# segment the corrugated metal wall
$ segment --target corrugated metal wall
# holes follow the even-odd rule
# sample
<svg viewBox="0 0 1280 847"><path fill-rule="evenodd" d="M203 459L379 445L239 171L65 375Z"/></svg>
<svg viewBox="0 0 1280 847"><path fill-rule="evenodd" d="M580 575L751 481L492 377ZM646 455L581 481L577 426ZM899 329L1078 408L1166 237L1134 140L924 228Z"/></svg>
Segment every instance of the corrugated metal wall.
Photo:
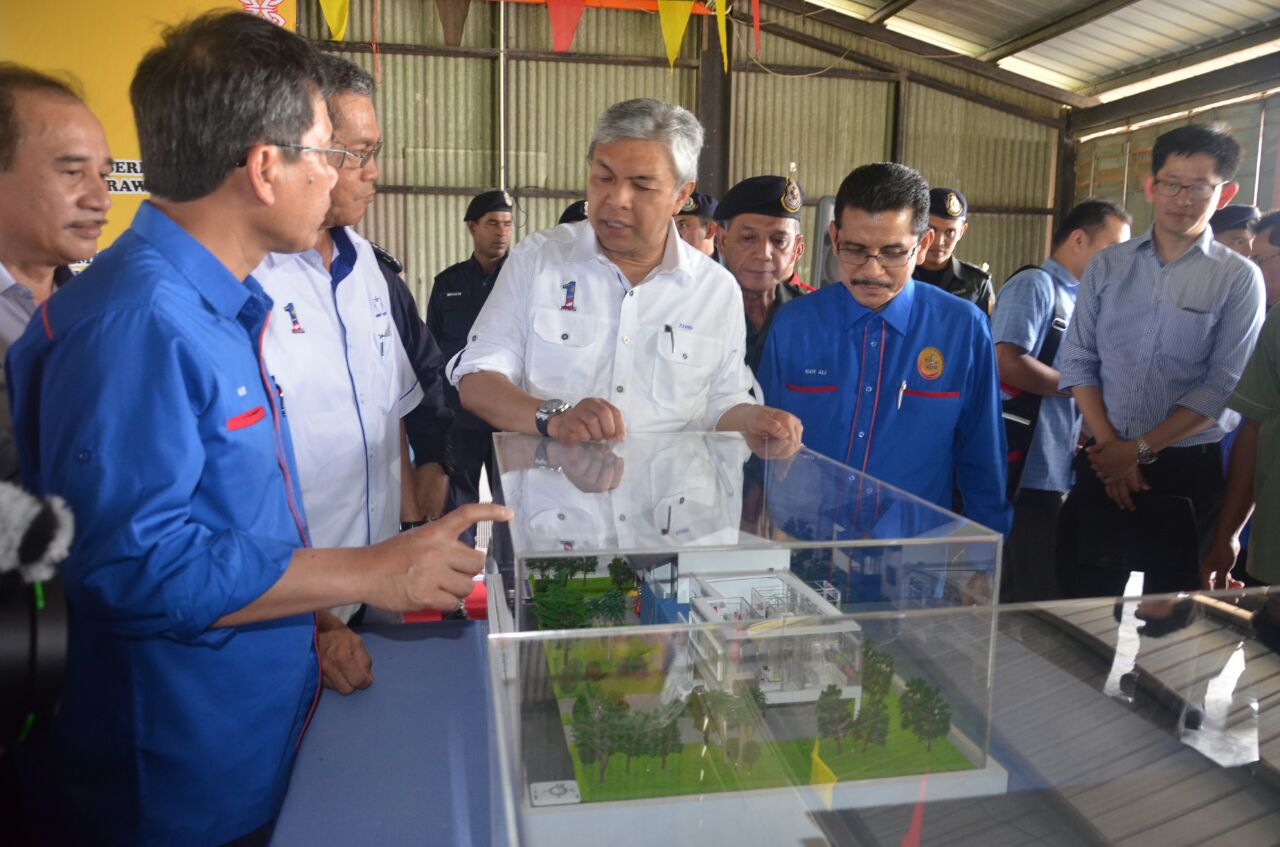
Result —
<svg viewBox="0 0 1280 847"><path fill-rule="evenodd" d="M381 84L376 100L386 142L379 181L387 190L378 197L361 229L405 261L409 283L423 302L435 273L469 254L470 244L461 218L471 192L500 184L498 86L499 5L491 2L472 2L462 46L473 55L448 55L434 3L423 0L384 0L378 5ZM545 6L512 4L507 7L506 184L517 197L516 238L553 224L563 208L583 192L586 172L584 156L595 118L611 102L650 95L697 110L698 71L686 61L673 71L665 68L664 53L656 14L587 8L575 37L572 62L552 56ZM834 193L842 177L859 164L891 157L897 80L848 78L866 67L765 32L758 62L749 46L750 27L730 23L738 61L730 77L729 181L760 173L782 173L794 161L811 202ZM1056 147L1056 129L919 85L908 85L904 161L921 169L929 179L962 188L974 206L1050 207ZM910 68L1048 119L1058 115L1054 104L999 83L936 64L829 26L767 8L764 16L803 34ZM960 256L990 265L998 280L1018 265L1041 259L1048 232L1048 216L975 213ZM325 44L371 71L375 62L365 43L372 39L373 0L353 0L347 46ZM300 32L323 42L330 37L315 0L299 0ZM703 30L695 17L680 52L681 60L696 60ZM812 238L814 213L811 203L801 221ZM786 75L767 72L759 63L790 66ZM580 61L583 56L628 57L622 61Z"/></svg>
<svg viewBox="0 0 1280 847"><path fill-rule="evenodd" d="M1127 131L1098 136L1082 142L1077 152L1075 194L1077 199L1098 195L1122 203L1133 216L1135 233L1143 231L1151 225L1151 210L1143 191L1143 179L1151 172L1153 144L1158 136L1174 127L1196 123L1222 122L1228 125L1244 150L1241 166L1235 178L1241 188L1234 202L1256 205L1265 211L1280 205L1280 188L1277 184L1277 158L1280 154L1280 95L1207 110Z"/></svg>

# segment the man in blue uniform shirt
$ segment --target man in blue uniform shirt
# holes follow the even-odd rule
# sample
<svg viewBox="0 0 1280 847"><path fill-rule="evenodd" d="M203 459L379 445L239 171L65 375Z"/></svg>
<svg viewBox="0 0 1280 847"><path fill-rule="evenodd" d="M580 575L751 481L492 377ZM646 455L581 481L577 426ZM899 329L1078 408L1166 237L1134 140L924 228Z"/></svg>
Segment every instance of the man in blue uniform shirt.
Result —
<svg viewBox="0 0 1280 847"><path fill-rule="evenodd" d="M474 246L469 258L442 271L435 277L427 308L426 320L428 329L438 342L446 362L465 347L470 330L487 299L511 246L512 236L512 198L505 190L491 190L474 196L463 217ZM446 394L455 416L449 432L448 460L451 465L447 504L450 509L478 501L481 470L487 466L491 477L496 473L492 452L492 427L464 409L453 386L447 385ZM469 532L466 540L474 543L474 536Z"/></svg>
<svg viewBox="0 0 1280 847"><path fill-rule="evenodd" d="M911 279L916 259L930 245L928 185L919 173L900 164L880 163L858 167L841 183L829 235L835 247L842 282L786 304L775 317L758 375L767 403L795 414L804 425L806 446L949 509L955 488L962 495L966 517L1002 532L1009 531L1010 512L1006 497L1004 441L993 347L985 315L973 304Z"/></svg>
<svg viewBox="0 0 1280 847"><path fill-rule="evenodd" d="M510 513L482 505L369 548L310 550L283 401L260 348L273 303L249 273L268 252L309 248L328 209L342 150L329 149L332 131L319 90L323 80L314 48L295 34L239 11L208 14L173 30L139 64L130 92L151 200L143 205L128 230L81 275L43 305L8 356L14 427L23 479L34 491L64 497L76 517L76 538L62 571L70 607L68 656L61 726L63 795L58 820L71 844L170 845L265 844L287 787L292 760L319 693L314 610L357 601L389 609L456 608L483 563L455 539L468 520Z"/></svg>

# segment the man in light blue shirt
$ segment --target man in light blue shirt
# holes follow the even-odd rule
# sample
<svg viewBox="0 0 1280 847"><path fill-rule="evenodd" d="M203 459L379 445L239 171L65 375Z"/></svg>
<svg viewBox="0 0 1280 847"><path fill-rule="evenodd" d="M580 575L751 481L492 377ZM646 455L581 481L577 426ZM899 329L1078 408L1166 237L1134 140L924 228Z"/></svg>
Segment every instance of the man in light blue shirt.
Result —
<svg viewBox="0 0 1280 847"><path fill-rule="evenodd" d="M1153 209L1153 226L1143 236L1100 252L1090 265L1078 293L1077 308L1062 349L1060 388L1070 389L1096 443L1087 449L1088 468L1078 475L1063 519L1083 523L1072 531L1063 523L1064 540L1079 542L1060 563L1072 594L1119 593L1130 569L1146 573L1145 593L1197 588L1199 549L1171 548L1159 526L1194 524L1198 547L1205 544L1221 503L1223 488L1219 441L1239 420L1226 406L1253 348L1263 320L1263 286L1258 267L1215 240L1208 222L1214 211L1230 202L1239 187L1232 180L1241 159L1240 145L1222 128L1191 124L1160 135L1153 148L1152 173L1144 179L1145 194Z"/></svg>
<svg viewBox="0 0 1280 847"><path fill-rule="evenodd" d="M1053 599L1060 596L1053 559L1057 521L1064 497L1072 483L1071 462L1078 436L1080 422L1072 399L1058 389L1061 346L1050 362L1041 361L1044 346L1054 321L1057 303L1064 319L1069 322L1074 308L1079 280L1092 257L1101 249L1128 240L1131 218L1120 206L1107 200L1089 199L1074 207L1054 232L1051 255L1039 268L1026 268L1014 274L1001 288L992 317L992 331L1003 396L1010 397L1024 392L1042 397L1014 503L1013 524L1005 554L1001 594L1005 602L1024 602Z"/></svg>

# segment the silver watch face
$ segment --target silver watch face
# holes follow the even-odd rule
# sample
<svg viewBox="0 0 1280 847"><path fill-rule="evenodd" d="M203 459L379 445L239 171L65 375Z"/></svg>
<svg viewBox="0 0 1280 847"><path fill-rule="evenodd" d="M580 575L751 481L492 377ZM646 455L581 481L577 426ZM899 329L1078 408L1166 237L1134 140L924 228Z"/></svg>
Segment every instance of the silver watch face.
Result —
<svg viewBox="0 0 1280 847"><path fill-rule="evenodd" d="M543 402L537 409L537 413L541 416L547 417L564 412L569 406L565 401L558 399L552 399Z"/></svg>

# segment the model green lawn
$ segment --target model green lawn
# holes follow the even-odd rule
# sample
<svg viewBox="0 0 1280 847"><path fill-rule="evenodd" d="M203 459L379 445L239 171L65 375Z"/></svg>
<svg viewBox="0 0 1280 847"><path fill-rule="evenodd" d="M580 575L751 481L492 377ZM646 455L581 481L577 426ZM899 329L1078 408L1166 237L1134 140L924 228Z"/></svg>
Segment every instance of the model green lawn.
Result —
<svg viewBox="0 0 1280 847"><path fill-rule="evenodd" d="M718 742L685 744L680 753L669 756L664 770L659 756L633 756L628 771L626 755L610 755L603 784L599 778L599 763L583 764L575 744L569 746L583 802L637 799L651 797L772 788L811 784L813 738L758 742L758 758L727 762L723 747ZM841 753L834 740L822 739L819 756L840 782L971 769L976 767L945 739L934 740L931 751L911 732L901 728L899 695L891 693L885 698L891 724L885 746L871 745L864 751L859 744L844 740Z"/></svg>

